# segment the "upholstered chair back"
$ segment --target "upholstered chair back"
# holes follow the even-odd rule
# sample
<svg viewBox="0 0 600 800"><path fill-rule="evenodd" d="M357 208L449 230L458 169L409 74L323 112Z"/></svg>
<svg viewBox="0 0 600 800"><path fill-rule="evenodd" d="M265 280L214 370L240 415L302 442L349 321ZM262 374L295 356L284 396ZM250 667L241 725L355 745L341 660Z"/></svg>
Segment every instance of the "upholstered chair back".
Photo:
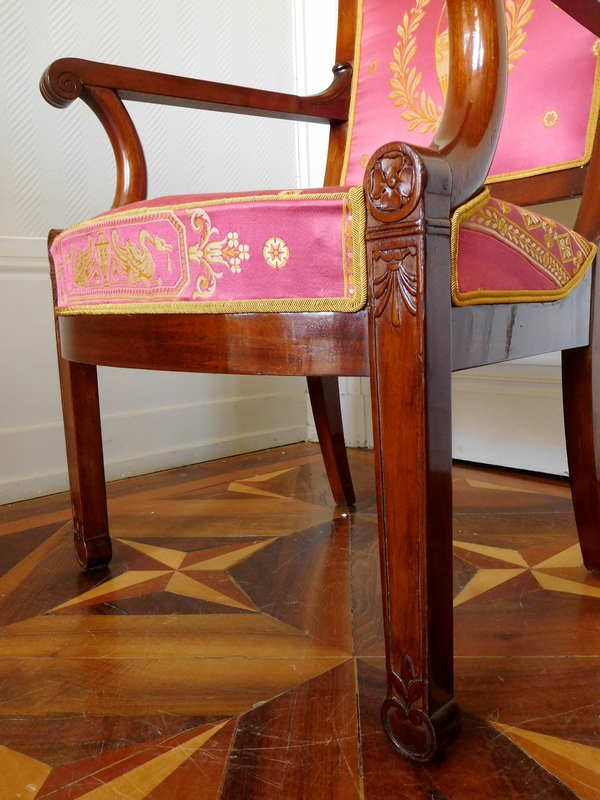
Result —
<svg viewBox="0 0 600 800"><path fill-rule="evenodd" d="M598 59L600 44L596 37L548 0L506 0L509 69L507 97L503 126L488 182L539 174L585 164L590 158L600 99ZM400 140L426 146L430 144L441 119L448 82L449 46L445 4L442 0L361 0L359 10L360 31L357 40L350 141L341 181L347 185L360 184L371 153L384 142Z"/></svg>

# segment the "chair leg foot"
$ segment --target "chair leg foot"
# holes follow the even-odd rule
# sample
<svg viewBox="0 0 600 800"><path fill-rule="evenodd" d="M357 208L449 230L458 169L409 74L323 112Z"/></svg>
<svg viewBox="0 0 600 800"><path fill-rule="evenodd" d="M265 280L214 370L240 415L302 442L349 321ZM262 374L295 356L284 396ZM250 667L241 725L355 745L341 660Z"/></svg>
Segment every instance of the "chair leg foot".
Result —
<svg viewBox="0 0 600 800"><path fill-rule="evenodd" d="M111 561L112 555L112 545L109 533L97 536L87 536L74 520L75 524L74 539L75 554L80 565L86 569L93 569L105 567Z"/></svg>
<svg viewBox="0 0 600 800"><path fill-rule="evenodd" d="M343 431L338 376L308 376L307 381L310 400L322 454L329 482L336 504L351 507L356 503Z"/></svg>
<svg viewBox="0 0 600 800"><path fill-rule="evenodd" d="M411 761L422 762L429 762L458 738L462 729L460 710L455 699L451 700L429 717L417 704L419 697L409 698L410 686L406 684L396 675L396 697L385 699L381 712L383 726L394 748Z"/></svg>

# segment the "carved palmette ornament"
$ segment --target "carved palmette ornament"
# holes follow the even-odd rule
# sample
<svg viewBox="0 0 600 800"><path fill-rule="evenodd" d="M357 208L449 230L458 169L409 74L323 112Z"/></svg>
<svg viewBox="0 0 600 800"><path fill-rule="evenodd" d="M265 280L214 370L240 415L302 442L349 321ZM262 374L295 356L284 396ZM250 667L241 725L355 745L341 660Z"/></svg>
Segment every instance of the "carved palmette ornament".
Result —
<svg viewBox="0 0 600 800"><path fill-rule="evenodd" d="M389 305L392 323L396 328L400 323L401 304L403 301L409 312L414 316L417 310L418 277L416 267L417 249L415 245L409 247L386 250L378 250L373 253L374 262L381 262L385 263L385 268L374 280L375 316L380 317Z"/></svg>
<svg viewBox="0 0 600 800"><path fill-rule="evenodd" d="M416 676L411 656L406 652L401 659L400 674L394 671L392 675L393 695L384 702L382 708L382 721L384 727L394 746L414 760L428 760L436 745L435 732L431 721L423 709L425 690L425 682ZM407 742L410 742L410 749L406 748Z"/></svg>

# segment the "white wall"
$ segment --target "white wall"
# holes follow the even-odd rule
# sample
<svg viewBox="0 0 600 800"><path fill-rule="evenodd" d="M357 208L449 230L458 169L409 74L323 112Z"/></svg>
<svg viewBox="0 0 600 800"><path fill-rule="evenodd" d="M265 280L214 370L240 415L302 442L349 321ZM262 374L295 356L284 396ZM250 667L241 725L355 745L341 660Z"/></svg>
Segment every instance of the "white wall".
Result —
<svg viewBox="0 0 600 800"><path fill-rule="evenodd" d="M0 503L66 489L66 470L53 335L51 295L45 253L45 237L50 227L62 227L109 208L114 190L114 166L106 136L90 110L81 101L64 110L53 109L42 100L37 87L42 71L55 57L76 56L284 91L294 90L294 10L291 2L223 0L29 0L23 3L1 0L0 53L0 262ZM211 376L103 370L100 379L108 477L113 478L300 440L306 435L306 404L304 380L245 376ZM297 185L297 140L295 123L133 104L130 109L139 126L149 162L151 194L292 187Z"/></svg>

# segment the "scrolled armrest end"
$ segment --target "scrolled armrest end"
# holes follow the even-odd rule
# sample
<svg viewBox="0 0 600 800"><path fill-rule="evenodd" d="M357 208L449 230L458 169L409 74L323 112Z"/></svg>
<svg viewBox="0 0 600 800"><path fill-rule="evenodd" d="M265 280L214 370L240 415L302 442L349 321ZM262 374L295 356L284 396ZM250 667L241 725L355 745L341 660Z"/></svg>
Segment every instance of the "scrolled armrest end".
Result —
<svg viewBox="0 0 600 800"><path fill-rule="evenodd" d="M83 89L83 84L80 76L73 72L69 67L70 66L66 60L62 59L54 62L46 69L41 78L40 83L40 91L45 100L51 105L57 108L63 108L67 106L74 100L81 96Z"/></svg>

